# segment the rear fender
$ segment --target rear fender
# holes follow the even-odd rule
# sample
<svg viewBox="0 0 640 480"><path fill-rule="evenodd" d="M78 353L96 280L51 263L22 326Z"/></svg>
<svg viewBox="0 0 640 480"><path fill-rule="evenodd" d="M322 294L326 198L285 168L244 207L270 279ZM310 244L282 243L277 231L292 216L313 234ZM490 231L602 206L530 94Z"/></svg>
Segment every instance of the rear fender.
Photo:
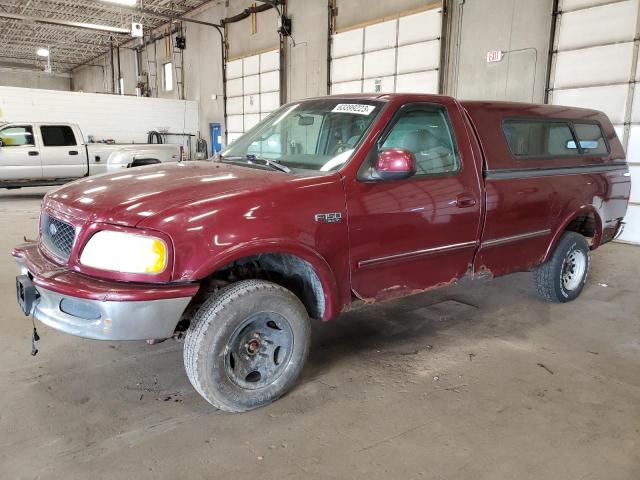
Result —
<svg viewBox="0 0 640 480"><path fill-rule="evenodd" d="M593 214L595 221L595 230L591 245L592 250L599 246L602 234L602 220L597 210L591 205L583 205L576 211L565 217L553 234L551 241L545 253L542 263L546 262L552 255L563 233L564 233L571 222L578 217L588 214Z"/></svg>

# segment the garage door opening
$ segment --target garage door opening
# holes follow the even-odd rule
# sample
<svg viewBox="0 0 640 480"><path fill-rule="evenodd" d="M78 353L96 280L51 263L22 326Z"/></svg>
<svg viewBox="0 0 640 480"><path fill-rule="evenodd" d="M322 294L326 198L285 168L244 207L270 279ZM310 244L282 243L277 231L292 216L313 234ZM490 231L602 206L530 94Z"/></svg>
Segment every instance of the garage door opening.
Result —
<svg viewBox="0 0 640 480"><path fill-rule="evenodd" d="M331 36L331 94L354 93L388 93L397 92L438 93L440 89L439 73L441 60L442 6L436 6L424 11L400 16L393 19L367 25L346 29Z"/></svg>

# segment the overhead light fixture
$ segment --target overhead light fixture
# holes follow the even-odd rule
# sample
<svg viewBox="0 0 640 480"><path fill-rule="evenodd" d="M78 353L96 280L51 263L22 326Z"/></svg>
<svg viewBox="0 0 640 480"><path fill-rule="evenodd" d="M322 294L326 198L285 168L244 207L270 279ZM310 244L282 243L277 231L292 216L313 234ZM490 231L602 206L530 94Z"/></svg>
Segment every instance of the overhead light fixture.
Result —
<svg viewBox="0 0 640 480"><path fill-rule="evenodd" d="M50 52L49 51L47 48L39 48L36 52L37 55L41 57L49 57Z"/></svg>
<svg viewBox="0 0 640 480"><path fill-rule="evenodd" d="M108 3L120 4L121 5L132 6L136 5L138 0L101 0Z"/></svg>

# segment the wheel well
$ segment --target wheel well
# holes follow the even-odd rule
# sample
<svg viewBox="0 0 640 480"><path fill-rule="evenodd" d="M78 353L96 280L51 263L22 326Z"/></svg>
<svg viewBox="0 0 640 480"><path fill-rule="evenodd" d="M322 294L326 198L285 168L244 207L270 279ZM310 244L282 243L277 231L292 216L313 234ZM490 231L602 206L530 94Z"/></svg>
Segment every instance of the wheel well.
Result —
<svg viewBox="0 0 640 480"><path fill-rule="evenodd" d="M578 233L586 237L593 239L597 232L597 226L596 219L595 215L591 212L575 217L566 227L565 231L570 231Z"/></svg>
<svg viewBox="0 0 640 480"><path fill-rule="evenodd" d="M157 164L161 163L160 160L153 158L141 158L137 159L134 159L128 166L128 168L130 168L148 165Z"/></svg>
<svg viewBox="0 0 640 480"><path fill-rule="evenodd" d="M249 279L262 279L274 282L292 291L302 302L311 318L321 319L325 310L325 301L323 287L314 269L310 263L294 255L285 253L263 253L240 258L218 270L209 278L210 282L214 287Z"/></svg>

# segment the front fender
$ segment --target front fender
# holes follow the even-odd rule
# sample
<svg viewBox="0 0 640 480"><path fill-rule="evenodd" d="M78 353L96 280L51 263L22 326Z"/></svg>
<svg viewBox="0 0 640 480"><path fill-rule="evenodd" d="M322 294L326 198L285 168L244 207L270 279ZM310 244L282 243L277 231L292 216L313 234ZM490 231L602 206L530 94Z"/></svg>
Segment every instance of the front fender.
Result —
<svg viewBox="0 0 640 480"><path fill-rule="evenodd" d="M225 266L244 257L261 254L272 253L281 253L293 255L309 263L314 270L322 286L325 305L323 320L328 320L338 314L341 308L336 279L327 261L317 252L308 246L286 239L266 239L238 244L218 254L213 258L205 262L193 272L193 279L198 280L206 278Z"/></svg>

